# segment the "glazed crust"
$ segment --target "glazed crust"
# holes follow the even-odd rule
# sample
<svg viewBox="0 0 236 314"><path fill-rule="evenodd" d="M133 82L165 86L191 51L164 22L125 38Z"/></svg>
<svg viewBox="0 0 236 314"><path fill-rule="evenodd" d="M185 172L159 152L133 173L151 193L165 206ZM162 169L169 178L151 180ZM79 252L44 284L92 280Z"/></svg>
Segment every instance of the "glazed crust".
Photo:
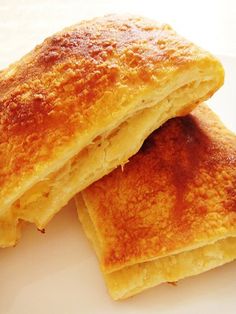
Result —
<svg viewBox="0 0 236 314"><path fill-rule="evenodd" d="M203 98L209 98L223 83L223 70L219 62L208 53L179 36L168 25L160 25L152 21L138 17L126 16L111 16L85 21L64 30L47 39L27 55L7 69L0 72L0 202L1 210L7 209L18 197L37 182L52 172L62 167L64 163L77 153L102 131L105 126L119 118L130 110L135 99L143 94L161 87L176 73L195 66L207 70L213 77L214 85Z"/></svg>
<svg viewBox="0 0 236 314"><path fill-rule="evenodd" d="M235 135L225 128L214 113L206 105L200 105L188 116L170 120L146 139L141 149L123 168L119 168L87 188L82 194L85 203L99 243L99 256L104 273L110 273L127 266L148 261L194 249L217 241L221 239L236 235L236 146Z"/></svg>

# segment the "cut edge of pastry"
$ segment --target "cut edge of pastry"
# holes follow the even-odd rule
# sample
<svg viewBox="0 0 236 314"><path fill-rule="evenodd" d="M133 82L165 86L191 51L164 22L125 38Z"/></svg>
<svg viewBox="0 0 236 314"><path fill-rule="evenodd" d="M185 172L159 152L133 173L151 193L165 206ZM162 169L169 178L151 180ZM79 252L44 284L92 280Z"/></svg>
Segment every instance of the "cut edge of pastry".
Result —
<svg viewBox="0 0 236 314"><path fill-rule="evenodd" d="M197 275L232 261L236 258L236 233L234 234L228 234L223 238L216 239L211 243L201 243L197 248L185 248L185 251L162 257L156 259L135 264L110 273L107 273L101 268L109 293L114 300L125 299L134 295L142 291L166 282L175 282L184 278ZM84 231L94 248L99 260L101 261L101 247L99 241L99 237L94 226L81 194L78 194L75 199L78 215Z"/></svg>
<svg viewBox="0 0 236 314"><path fill-rule="evenodd" d="M137 104L132 106L136 111L126 113L126 116L104 129L88 140L90 144L81 151L75 153L75 147L68 152L63 158L51 167L51 174L45 173L38 177L34 178L34 182L29 182L16 193L10 207L6 208L0 219L1 232L0 243L0 247L5 247L14 245L19 237L18 222L21 219L28 222L35 223L39 229L43 229L49 221L74 195L118 166L126 162L130 156L134 155L140 148L146 137L170 118L187 114L200 102L211 96L222 83L223 77L218 74L219 68L214 66L210 75L207 69L207 77L204 72L204 68L195 68L171 79L174 82L168 85L172 92L168 94L166 87L162 93L158 91L141 96ZM13 230L6 228L7 224ZM218 78L218 81L214 78L215 74ZM139 132L135 132L136 128L139 128ZM128 135L132 136L132 142L130 139Z"/></svg>
<svg viewBox="0 0 236 314"><path fill-rule="evenodd" d="M175 282L188 277L195 276L230 262L236 259L236 235L233 237L229 237L201 247L174 255L162 258L152 261L135 265L110 274L104 274L105 280L112 298L115 300L128 298L149 288L168 282Z"/></svg>

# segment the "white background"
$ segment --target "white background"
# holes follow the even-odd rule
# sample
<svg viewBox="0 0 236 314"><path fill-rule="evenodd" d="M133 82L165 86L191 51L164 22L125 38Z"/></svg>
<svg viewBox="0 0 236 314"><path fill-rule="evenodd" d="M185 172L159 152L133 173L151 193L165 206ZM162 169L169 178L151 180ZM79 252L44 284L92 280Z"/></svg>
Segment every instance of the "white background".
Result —
<svg viewBox="0 0 236 314"><path fill-rule="evenodd" d="M166 284L152 289L124 302L114 302L108 297L98 265L97 261L79 225L73 203L55 217L48 227L44 235L38 233L32 225L24 231L22 239L16 248L0 250L0 314L41 314L134 313L179 313L183 314L202 313L220 313L231 314L236 313L236 262L201 275L181 281L176 288ZM226 69L226 83L219 93L210 102L214 110L218 112L227 126L236 131L236 97L235 93L236 83L236 44L236 1L180 1L155 1L109 0L97 1L85 0L81 1L61 0L57 1L41 0L36 1L16 0L0 0L0 68L6 67L10 63L18 59L46 37L54 32L59 30L82 19L115 12L139 14L153 18L159 21L169 23L181 34L221 57Z"/></svg>
<svg viewBox="0 0 236 314"><path fill-rule="evenodd" d="M114 12L140 14L170 24L181 34L216 54L231 54L236 55L236 1L231 0L196 0L198 1L184 0L163 0L159 1L141 0L77 0L0 0L0 69L14 61L30 50L47 36L59 30L64 27L77 22L81 19L92 17Z"/></svg>

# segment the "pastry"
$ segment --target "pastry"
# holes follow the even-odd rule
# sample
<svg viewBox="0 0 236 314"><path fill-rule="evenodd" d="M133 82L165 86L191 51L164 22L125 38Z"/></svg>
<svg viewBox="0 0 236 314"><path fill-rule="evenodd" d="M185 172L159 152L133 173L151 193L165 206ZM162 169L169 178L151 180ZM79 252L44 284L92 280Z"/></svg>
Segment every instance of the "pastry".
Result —
<svg viewBox="0 0 236 314"><path fill-rule="evenodd" d="M144 18L131 16L108 15L104 17L82 22L52 36L39 45L31 52L5 70L0 73L0 247L14 245L20 234L20 221L34 222L39 229L43 229L52 217L77 193L121 164L138 151L146 137L154 130L170 118L187 114L201 101L207 99L223 84L224 72L220 62L210 54L178 35L167 25L162 25Z"/></svg>
<svg viewBox="0 0 236 314"><path fill-rule="evenodd" d="M123 299L164 282L174 282L186 277L196 275L231 261L236 258L236 136L225 128L218 118L205 104L201 104L188 116L171 119L147 138L139 152L131 158L127 164L118 168L86 189L76 197L79 217L85 232L92 242L98 256L103 274L111 296L115 299Z"/></svg>

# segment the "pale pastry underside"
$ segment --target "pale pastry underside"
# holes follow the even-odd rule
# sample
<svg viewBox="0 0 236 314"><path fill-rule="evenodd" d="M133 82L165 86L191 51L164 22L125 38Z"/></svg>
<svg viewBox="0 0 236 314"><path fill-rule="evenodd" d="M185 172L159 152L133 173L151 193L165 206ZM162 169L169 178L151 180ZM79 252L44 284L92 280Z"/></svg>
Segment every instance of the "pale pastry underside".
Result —
<svg viewBox="0 0 236 314"><path fill-rule="evenodd" d="M118 166L126 162L128 158L137 152L146 138L151 133L169 119L189 112L203 99L208 98L214 89L216 83L212 77L208 77L200 70L196 68L190 73L186 73L176 78L173 82L169 82L169 87L163 87L162 92L158 91L152 94L144 95L140 98L139 103L132 108L139 108L134 112L130 112L120 121L99 133L88 142L90 143L78 153L66 161L62 167L56 165L53 167L59 169L42 178L13 202L4 212L0 218L0 247L7 247L15 244L20 235L20 226L19 221L22 220L33 223L40 229L44 228L48 222L74 195L105 175ZM19 186L18 195L21 192Z"/></svg>
<svg viewBox="0 0 236 314"><path fill-rule="evenodd" d="M132 265L113 272L107 273L103 270L102 271L107 287L111 296L115 300L124 299L136 294L144 290L166 282L175 282L184 278L202 273L232 261L236 258L236 234L229 234L224 238L218 239L204 243L200 247L193 249L189 249L183 252ZM76 199L76 204L79 218L82 224L82 226L87 236L92 243L98 257L99 258L102 253L101 245L95 228L85 204L81 196L77 194Z"/></svg>

